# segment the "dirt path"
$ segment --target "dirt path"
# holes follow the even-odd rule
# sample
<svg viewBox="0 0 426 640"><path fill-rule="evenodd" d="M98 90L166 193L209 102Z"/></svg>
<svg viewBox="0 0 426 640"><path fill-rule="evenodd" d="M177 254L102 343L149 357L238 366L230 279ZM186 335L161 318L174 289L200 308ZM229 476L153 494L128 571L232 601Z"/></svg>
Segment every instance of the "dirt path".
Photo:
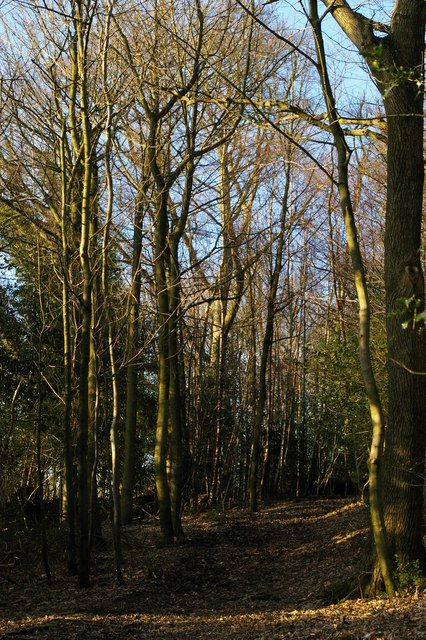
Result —
<svg viewBox="0 0 426 640"><path fill-rule="evenodd" d="M161 549L156 546L157 526L146 521L124 529L126 585L119 587L114 583L112 556L105 552L96 554L93 569L93 588L79 591L65 575L63 564L54 568L54 585L48 589L41 580L23 573L18 584L1 581L0 586L4 591L0 609L0 637L64 639L114 638L169 639L264 639L295 638L386 640L426 639L426 595L400 597L390 604L385 598L367 601L355 600L327 607L317 596L352 573L358 562L366 539L368 515L363 504L336 499L280 503L262 508L258 514L250 515L241 510L231 510L224 515L214 512L184 519L186 542L173 548Z"/></svg>

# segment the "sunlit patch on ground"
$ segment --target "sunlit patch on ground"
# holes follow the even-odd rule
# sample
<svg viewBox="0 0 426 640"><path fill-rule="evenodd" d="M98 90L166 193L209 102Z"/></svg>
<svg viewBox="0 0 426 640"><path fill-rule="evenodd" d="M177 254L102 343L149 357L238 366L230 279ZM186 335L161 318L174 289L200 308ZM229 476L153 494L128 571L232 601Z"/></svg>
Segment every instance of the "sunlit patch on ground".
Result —
<svg viewBox="0 0 426 640"><path fill-rule="evenodd" d="M43 583L37 559L22 561L13 574L13 582L2 581L3 597L0 603L0 640L14 637L65 640L131 638L164 640L174 638L181 640L200 639L294 639L317 638L321 640L418 640L426 638L426 600L424 594L399 597L390 603L386 598L371 600L352 600L336 605L325 606L317 596L332 584L344 579L356 571L368 533L368 512L364 505L341 499L281 503L262 508L258 514L252 515L237 509L221 514L221 518L210 518L205 514L185 518L186 542L182 545L165 549L156 547L157 525L152 521L132 525L124 530L126 585L115 584L111 548L95 554L93 561L93 587L88 590L77 590L73 579L69 579L62 564L52 562L54 582L50 589Z"/></svg>

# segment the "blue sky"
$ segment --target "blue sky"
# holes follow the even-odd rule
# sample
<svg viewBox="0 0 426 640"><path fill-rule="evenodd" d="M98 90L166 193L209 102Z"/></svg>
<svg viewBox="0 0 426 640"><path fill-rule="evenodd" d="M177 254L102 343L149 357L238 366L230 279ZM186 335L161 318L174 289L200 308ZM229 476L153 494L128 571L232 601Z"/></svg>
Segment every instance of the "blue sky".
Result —
<svg viewBox="0 0 426 640"><path fill-rule="evenodd" d="M323 30L328 56L329 71L336 84L335 90L339 110L344 116L346 111L351 115L352 108L363 100L374 108L381 103L380 96L369 74L361 56L336 23L330 14L325 17L323 24ZM298 30L300 33L309 28L301 7L301 3L297 0L277 0L272 6L278 15L284 18L290 31ZM353 0L349 0L350 6L366 16L380 22L389 23L391 15L395 2L388 0L361 0L357 2ZM326 9L319 1L319 12ZM307 7L307 1L303 0L303 5Z"/></svg>

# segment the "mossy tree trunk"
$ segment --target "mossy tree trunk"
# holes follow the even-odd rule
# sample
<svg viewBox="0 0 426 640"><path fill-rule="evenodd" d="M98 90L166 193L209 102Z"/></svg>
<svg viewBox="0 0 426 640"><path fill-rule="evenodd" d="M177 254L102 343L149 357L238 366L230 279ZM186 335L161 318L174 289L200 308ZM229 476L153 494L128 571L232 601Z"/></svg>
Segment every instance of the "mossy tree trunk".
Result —
<svg viewBox="0 0 426 640"><path fill-rule="evenodd" d="M423 481L425 454L426 377L422 375L426 369L426 334L413 329L403 330L401 317L395 315L397 298L418 298L420 309L424 307L424 279L420 260L424 169L423 150L423 65L426 6L424 0L400 0L395 3L390 24L379 24L352 9L345 0L322 0L340 26L364 57L382 95L387 117L388 137L387 164L387 198L384 246L385 254L385 286L386 294L389 397L384 464L385 485L384 504L389 551L392 557L396 555L403 563L418 561L424 572L426 565L426 555L422 539L423 517Z"/></svg>

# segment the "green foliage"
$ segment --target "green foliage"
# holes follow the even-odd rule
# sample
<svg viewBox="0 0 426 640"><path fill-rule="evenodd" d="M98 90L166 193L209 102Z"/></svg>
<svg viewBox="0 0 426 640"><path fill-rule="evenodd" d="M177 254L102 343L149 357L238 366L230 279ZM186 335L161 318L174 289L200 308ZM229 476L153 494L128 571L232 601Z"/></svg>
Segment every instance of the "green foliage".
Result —
<svg viewBox="0 0 426 640"><path fill-rule="evenodd" d="M398 298L396 301L396 309L392 315L401 317L402 321L401 325L404 330L412 329L413 331L417 326L419 331L424 331L423 323L426 319L426 311L422 309L422 301L413 294L410 298Z"/></svg>
<svg viewBox="0 0 426 640"><path fill-rule="evenodd" d="M381 59L383 55L383 46L384 45L380 44L375 46L371 52L366 51L362 52L364 57L369 60L372 67L376 69L381 69Z"/></svg>
<svg viewBox="0 0 426 640"><path fill-rule="evenodd" d="M222 521L225 517L225 514L223 510L219 507L213 507L206 512L204 516L207 519L216 522Z"/></svg>
<svg viewBox="0 0 426 640"><path fill-rule="evenodd" d="M354 434L364 430L365 423L368 419L367 409L361 376L359 370L359 362L358 347L355 336L349 336L346 343L336 334L326 341L317 344L314 354L314 361L316 372L317 389L311 393L311 406L315 418L314 422L321 430L323 437L333 439L337 422L339 426L340 445L344 448L352 445Z"/></svg>
<svg viewBox="0 0 426 640"><path fill-rule="evenodd" d="M396 568L393 574L393 579L395 588L400 594L410 592L417 591L426 588L426 578L422 573L419 562L418 560L407 562L400 558L397 554L395 557L396 564Z"/></svg>
<svg viewBox="0 0 426 640"><path fill-rule="evenodd" d="M357 484L361 485L365 482L367 474L366 462L370 445L371 421L368 404L360 367L357 328L355 322L347 321L344 339L337 329L325 338L317 341L309 355L308 373L309 413L310 421L308 437L308 447L317 447L320 453L322 469L318 469L323 477L327 477L327 469L333 468L333 479L336 483L349 482L349 491ZM387 390L386 379L386 340L384 328L383 314L377 313L371 317L370 343L373 366L383 406L386 406Z"/></svg>
<svg viewBox="0 0 426 640"><path fill-rule="evenodd" d="M384 97L388 94L391 89L395 87L409 82L413 83L417 86L419 91L422 90L423 84L422 76L419 68L407 68L402 65L398 65L394 62L390 65L384 64L383 55L383 44L376 45L371 52L364 51L363 54L364 58L369 62L370 68L387 76L388 88L385 92Z"/></svg>

